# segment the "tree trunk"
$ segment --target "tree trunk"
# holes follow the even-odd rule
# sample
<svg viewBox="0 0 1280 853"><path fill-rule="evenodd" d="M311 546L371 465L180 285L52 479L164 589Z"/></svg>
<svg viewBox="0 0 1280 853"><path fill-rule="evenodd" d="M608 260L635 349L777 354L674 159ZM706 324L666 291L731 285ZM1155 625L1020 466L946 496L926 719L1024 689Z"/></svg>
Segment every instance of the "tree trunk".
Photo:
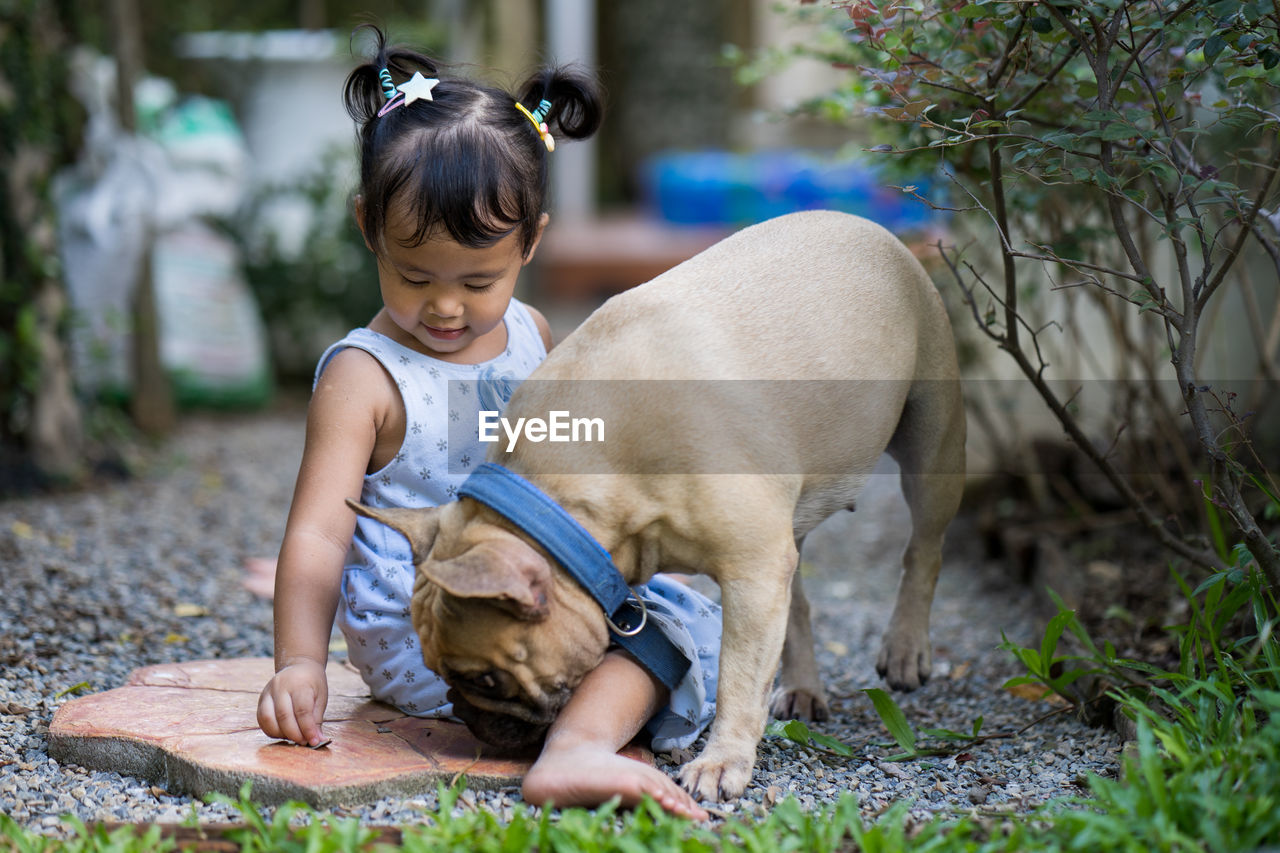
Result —
<svg viewBox="0 0 1280 853"><path fill-rule="evenodd" d="M172 389L161 360L159 340L159 324L150 263L153 235L149 223L139 223L146 231L138 280L135 285L133 304L134 310L131 413L136 426L149 435L163 435L174 427L175 413ZM136 0L112 0L113 35L117 70L117 104L120 126L128 133L137 129L133 88L143 66L141 26Z"/></svg>

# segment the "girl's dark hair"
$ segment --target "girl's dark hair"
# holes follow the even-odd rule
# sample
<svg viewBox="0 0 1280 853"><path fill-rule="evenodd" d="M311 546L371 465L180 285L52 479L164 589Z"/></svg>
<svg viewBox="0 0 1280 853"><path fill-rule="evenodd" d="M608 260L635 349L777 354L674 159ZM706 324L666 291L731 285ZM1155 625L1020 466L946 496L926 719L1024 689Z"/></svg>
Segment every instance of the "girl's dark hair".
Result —
<svg viewBox="0 0 1280 853"><path fill-rule="evenodd" d="M551 104L544 120L555 138L582 139L597 131L603 116L602 98L595 79L578 67L543 68L520 87L517 95L466 79L442 77L434 60L404 47L388 46L383 31L366 23L374 35L376 51L371 60L350 72L344 87L345 106L360 128L360 189L366 239L376 249L384 235L390 206L400 203L417 224L406 245L419 245L441 227L457 242L468 247L486 247L519 229L524 256L533 248L545 202L549 153L533 124L514 106L517 100L533 111L544 98ZM379 75L385 67L397 86L419 71L426 77L441 78L432 91L433 100L420 99L377 116L386 101Z"/></svg>

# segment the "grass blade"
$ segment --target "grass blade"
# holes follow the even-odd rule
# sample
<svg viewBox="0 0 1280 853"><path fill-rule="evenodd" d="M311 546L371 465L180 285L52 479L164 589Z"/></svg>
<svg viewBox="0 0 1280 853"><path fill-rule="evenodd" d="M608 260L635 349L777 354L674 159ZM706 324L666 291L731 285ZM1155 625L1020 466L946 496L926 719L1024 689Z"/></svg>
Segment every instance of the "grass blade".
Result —
<svg viewBox="0 0 1280 853"><path fill-rule="evenodd" d="M887 692L879 688L868 688L863 691L871 700L876 711L888 731L902 749L906 752L912 754L916 752L916 736L900 707Z"/></svg>

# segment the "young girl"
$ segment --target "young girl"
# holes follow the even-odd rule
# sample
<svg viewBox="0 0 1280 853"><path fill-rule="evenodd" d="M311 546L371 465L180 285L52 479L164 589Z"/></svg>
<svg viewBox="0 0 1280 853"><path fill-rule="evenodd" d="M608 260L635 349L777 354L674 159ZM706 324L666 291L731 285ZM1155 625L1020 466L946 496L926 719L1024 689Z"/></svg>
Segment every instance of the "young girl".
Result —
<svg viewBox="0 0 1280 853"><path fill-rule="evenodd" d="M516 98L504 91L461 79L442 79L425 56L388 45L375 28L377 56L351 73L345 87L346 106L361 128L361 175L354 216L377 260L383 307L367 325L330 347L321 357L308 416L304 453L278 563L274 593L276 674L261 692L257 720L267 735L317 745L327 700L325 665L335 610L353 662L376 698L419 716L448 716L447 686L424 666L409 613L414 567L404 538L346 508L347 497L375 506L429 506L454 499L457 487L485 456L475 429L478 408L501 409L518 383L544 358L552 338L544 317L512 297L519 271L531 260L549 216L543 212L548 164L556 137L583 138L594 132L601 121L601 99L592 81L573 70L547 69L526 82ZM645 727L659 750L689 745L713 715L719 628L718 608L685 586L658 577L640 592L657 620L693 661L689 675L671 694L624 652L614 651L584 680L547 735L542 752L523 782L523 797L532 804L595 805L615 796L632 806L648 793L670 812L702 819L706 813L663 772L616 753Z"/></svg>

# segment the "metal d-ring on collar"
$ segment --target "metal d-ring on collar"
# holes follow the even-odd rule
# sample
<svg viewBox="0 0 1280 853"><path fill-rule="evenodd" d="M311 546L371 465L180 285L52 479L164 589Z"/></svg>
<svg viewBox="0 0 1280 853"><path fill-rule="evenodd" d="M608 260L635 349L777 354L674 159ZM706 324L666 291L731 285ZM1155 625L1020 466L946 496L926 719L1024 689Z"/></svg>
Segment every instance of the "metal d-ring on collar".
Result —
<svg viewBox="0 0 1280 853"><path fill-rule="evenodd" d="M674 690L690 667L690 661L648 616L644 603L627 585L608 553L568 512L529 481L499 464L486 462L475 469L458 490L459 497L469 497L486 505L506 518L545 548L601 607L611 630L618 636L617 643L669 689ZM633 626L622 616L624 609L634 611L633 598L639 605L639 623Z"/></svg>
<svg viewBox="0 0 1280 853"><path fill-rule="evenodd" d="M633 627L619 626L607 612L605 615L606 622L612 631L622 637L632 637L637 635L647 626L647 608L642 598L632 588L628 602L633 600L638 606L640 614L639 624ZM615 616L623 612L619 609Z"/></svg>

